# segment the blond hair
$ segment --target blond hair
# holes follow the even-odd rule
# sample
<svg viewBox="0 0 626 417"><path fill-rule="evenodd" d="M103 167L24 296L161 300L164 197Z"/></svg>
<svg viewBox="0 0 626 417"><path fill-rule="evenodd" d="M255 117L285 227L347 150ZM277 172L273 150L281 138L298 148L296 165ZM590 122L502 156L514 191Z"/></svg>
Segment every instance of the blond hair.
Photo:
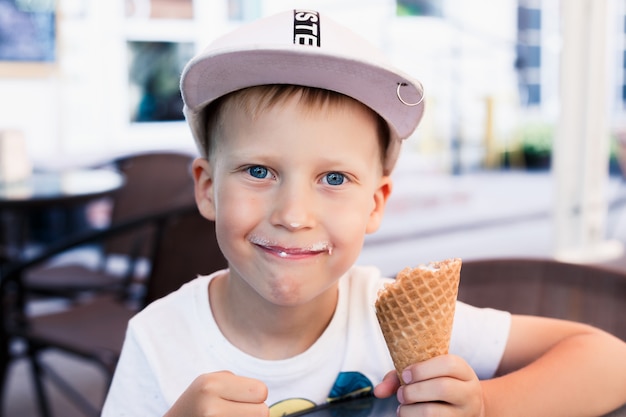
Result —
<svg viewBox="0 0 626 417"><path fill-rule="evenodd" d="M212 102L205 110L206 143L202 146L205 158L210 159L218 139L225 137L224 126L224 115L232 111L242 111L254 118L263 112L294 97L299 96L299 102L309 109L317 109L327 106L343 106L347 103L355 103L368 111L376 121L377 125L381 165L384 160L390 136L388 124L380 115L362 103L352 98L337 92L318 88L293 85L281 85L266 85L250 87L230 93Z"/></svg>

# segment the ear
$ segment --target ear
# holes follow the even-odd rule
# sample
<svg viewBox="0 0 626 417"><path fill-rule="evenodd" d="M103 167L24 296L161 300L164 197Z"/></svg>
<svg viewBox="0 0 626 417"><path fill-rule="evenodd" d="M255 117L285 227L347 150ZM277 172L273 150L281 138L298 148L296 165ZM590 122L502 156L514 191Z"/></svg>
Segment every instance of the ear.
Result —
<svg viewBox="0 0 626 417"><path fill-rule="evenodd" d="M378 186L373 196L374 200L374 206L369 218L366 229L366 233L370 234L378 230L383 218L385 207L392 190L392 181L390 176L382 176Z"/></svg>
<svg viewBox="0 0 626 417"><path fill-rule="evenodd" d="M212 166L208 160L204 158L196 158L192 164L192 173L195 185L194 190L196 203L202 216L210 220L215 220L215 207L214 182Z"/></svg>

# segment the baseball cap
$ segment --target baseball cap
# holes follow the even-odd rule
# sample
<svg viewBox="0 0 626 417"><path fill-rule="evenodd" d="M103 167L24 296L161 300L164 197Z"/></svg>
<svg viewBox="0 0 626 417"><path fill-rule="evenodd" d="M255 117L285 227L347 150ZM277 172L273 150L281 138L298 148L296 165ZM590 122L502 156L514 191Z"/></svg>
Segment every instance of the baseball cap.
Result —
<svg viewBox="0 0 626 417"><path fill-rule="evenodd" d="M202 152L206 155L207 134L203 111L211 102L229 93L248 87L272 84L290 84L320 88L335 91L358 100L380 115L389 124L390 138L384 161L384 170L387 174L391 172L398 158L402 141L411 135L418 125L424 110L424 92L420 82L390 65L381 51L349 29L316 11L295 9L280 13L246 24L215 40L188 62L183 71L180 85L184 106L184 113L197 145Z"/></svg>

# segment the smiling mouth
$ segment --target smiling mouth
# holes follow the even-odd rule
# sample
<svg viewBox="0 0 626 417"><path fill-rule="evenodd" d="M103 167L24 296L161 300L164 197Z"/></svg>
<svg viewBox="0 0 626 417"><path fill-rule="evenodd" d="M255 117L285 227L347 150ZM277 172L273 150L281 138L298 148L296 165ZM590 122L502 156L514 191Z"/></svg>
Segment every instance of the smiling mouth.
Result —
<svg viewBox="0 0 626 417"><path fill-rule="evenodd" d="M293 258L308 257L326 253L331 256L333 252L333 247L327 242L318 242L305 247L284 247L280 245L277 245L265 239L253 236L252 235L249 239L251 243L265 251L276 255L282 258Z"/></svg>
<svg viewBox="0 0 626 417"><path fill-rule="evenodd" d="M322 253L327 253L332 256L332 248L326 248L328 249L314 251L310 250L303 250L283 249L271 247L261 247L272 252L276 253L279 257L284 258L290 257L305 256L316 255Z"/></svg>

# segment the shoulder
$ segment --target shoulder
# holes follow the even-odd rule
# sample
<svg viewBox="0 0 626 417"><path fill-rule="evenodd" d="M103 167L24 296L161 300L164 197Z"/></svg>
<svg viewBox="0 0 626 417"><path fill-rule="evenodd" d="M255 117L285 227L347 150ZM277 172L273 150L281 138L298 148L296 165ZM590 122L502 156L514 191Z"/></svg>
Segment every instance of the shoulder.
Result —
<svg viewBox="0 0 626 417"><path fill-rule="evenodd" d="M351 317L356 317L360 320L363 320L363 313L375 319L375 301L380 291L386 284L394 280L382 276L380 270L375 267L371 267L355 266L349 270L347 274L342 279L340 285L340 293L344 293L345 302L350 312Z"/></svg>
<svg viewBox="0 0 626 417"><path fill-rule="evenodd" d="M393 281L394 279L382 276L380 271L378 268L370 266L354 266L349 271L344 278L344 279L349 287L351 292L361 292L377 294L379 290L383 288L385 284Z"/></svg>
<svg viewBox="0 0 626 417"><path fill-rule="evenodd" d="M208 301L208 287L211 280L217 276L224 273L224 271L219 271L207 276L200 276L184 284L178 289L148 305L131 319L129 326L135 328L149 325L151 323L157 323L161 326L171 323L182 322L204 315L209 308Z"/></svg>
<svg viewBox="0 0 626 417"><path fill-rule="evenodd" d="M488 308L481 308L475 307L457 300L456 306L454 323L454 327L457 327L464 332L475 337L479 334L488 334L494 332L499 332L504 331L508 334L511 322L511 314L505 311Z"/></svg>

